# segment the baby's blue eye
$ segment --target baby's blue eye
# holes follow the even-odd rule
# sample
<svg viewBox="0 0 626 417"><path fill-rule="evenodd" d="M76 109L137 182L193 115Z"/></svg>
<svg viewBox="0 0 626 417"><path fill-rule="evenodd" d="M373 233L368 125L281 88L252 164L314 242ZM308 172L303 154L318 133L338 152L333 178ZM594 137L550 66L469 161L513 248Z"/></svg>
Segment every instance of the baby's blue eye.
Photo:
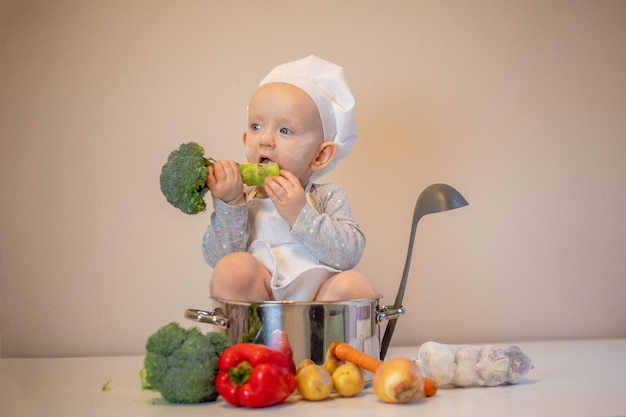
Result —
<svg viewBox="0 0 626 417"><path fill-rule="evenodd" d="M250 125L251 130L258 130L260 129L260 125L255 123L254 123Z"/></svg>
<svg viewBox="0 0 626 417"><path fill-rule="evenodd" d="M281 128L280 131L281 134L287 135L291 134L291 130L286 128Z"/></svg>

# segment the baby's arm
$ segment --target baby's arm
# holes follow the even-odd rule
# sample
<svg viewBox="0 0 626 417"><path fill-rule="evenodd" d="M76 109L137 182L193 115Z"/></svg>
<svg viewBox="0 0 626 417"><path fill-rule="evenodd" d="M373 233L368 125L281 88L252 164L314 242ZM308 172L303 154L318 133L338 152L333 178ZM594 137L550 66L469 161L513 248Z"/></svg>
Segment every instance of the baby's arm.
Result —
<svg viewBox="0 0 626 417"><path fill-rule="evenodd" d="M249 231L247 221L247 209L245 204L237 205L230 205L217 198L213 198L214 211L211 216L210 224L206 230L203 239L202 249L204 257L207 262L211 267L215 267L216 263L224 256L234 252L246 250L249 235Z"/></svg>
<svg viewBox="0 0 626 417"><path fill-rule="evenodd" d="M303 209L291 230L312 252L315 257L322 263L341 270L346 270L354 268L361 258L365 247L365 238L357 223L352 219L351 209L345 191L338 187L326 184L328 185L317 185L308 203Z"/></svg>

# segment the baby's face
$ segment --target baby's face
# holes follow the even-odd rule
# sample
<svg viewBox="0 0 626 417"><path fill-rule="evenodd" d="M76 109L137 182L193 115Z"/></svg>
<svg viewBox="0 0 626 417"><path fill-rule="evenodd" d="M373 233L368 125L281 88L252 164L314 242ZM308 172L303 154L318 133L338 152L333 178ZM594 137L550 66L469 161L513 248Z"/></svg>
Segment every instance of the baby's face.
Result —
<svg viewBox="0 0 626 417"><path fill-rule="evenodd" d="M256 162L272 161L278 163L281 168L291 172L298 177L303 187L307 182L312 172L310 165L316 156L324 138L322 124L318 110L314 102L309 95L299 88L287 83L269 83L258 88L250 100L248 112L248 126L243 136L248 162Z"/></svg>

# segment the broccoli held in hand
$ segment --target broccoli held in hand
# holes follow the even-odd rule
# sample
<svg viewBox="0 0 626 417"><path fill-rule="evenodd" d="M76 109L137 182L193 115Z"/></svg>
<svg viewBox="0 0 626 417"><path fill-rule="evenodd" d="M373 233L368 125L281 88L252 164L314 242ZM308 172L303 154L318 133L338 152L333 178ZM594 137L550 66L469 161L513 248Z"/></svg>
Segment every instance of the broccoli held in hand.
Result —
<svg viewBox="0 0 626 417"><path fill-rule="evenodd" d="M215 401L218 395L214 382L218 369L218 361L221 354L229 345L225 334L216 332L209 332L204 334L196 327L185 329L175 322L162 327L149 337L146 346L146 355L144 359L144 366L147 385L160 392L163 397L170 403L197 403Z"/></svg>
<svg viewBox="0 0 626 417"><path fill-rule="evenodd" d="M206 183L206 179L208 175L208 167L210 163L203 155L204 151L202 147L194 142L180 145L179 149L171 152L166 163L163 165L160 176L160 187L168 202L182 211L188 214L194 214L206 209L206 205L204 201L204 196L208 190Z"/></svg>
<svg viewBox="0 0 626 417"><path fill-rule="evenodd" d="M208 190L206 179L208 175L208 167L216 163L214 159L204 157L204 150L199 144L192 142L181 144L178 149L171 152L166 163L163 165L160 176L160 187L168 202L185 213L190 214L195 214L206 209L204 197ZM263 186L266 178L279 175L279 166L275 163L269 162L267 163L242 163L238 164L244 184L252 186Z"/></svg>

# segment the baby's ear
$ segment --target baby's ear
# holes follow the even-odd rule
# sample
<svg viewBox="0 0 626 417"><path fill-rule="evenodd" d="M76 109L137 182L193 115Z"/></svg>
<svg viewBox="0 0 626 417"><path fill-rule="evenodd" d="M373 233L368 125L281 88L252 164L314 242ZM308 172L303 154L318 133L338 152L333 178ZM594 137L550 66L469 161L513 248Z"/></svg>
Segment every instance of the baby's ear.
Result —
<svg viewBox="0 0 626 417"><path fill-rule="evenodd" d="M314 159L311 163L310 166L313 171L317 171L322 169L328 165L332 160L335 156L337 152L337 146L334 142L326 141L321 144L318 150L318 153Z"/></svg>

